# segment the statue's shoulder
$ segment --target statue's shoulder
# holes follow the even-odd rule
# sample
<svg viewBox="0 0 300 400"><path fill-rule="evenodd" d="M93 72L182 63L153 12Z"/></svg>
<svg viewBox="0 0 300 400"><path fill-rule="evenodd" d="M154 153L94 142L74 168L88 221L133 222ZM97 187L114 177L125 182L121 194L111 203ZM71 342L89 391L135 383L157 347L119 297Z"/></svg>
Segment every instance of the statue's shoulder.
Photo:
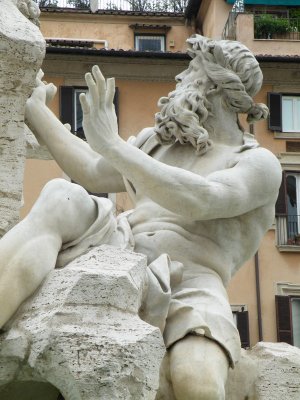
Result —
<svg viewBox="0 0 300 400"><path fill-rule="evenodd" d="M149 128L146 128L141 131L136 137L133 136L128 139L128 143L140 149L147 154L150 154L156 147L160 145L160 143L157 138L157 135L153 127Z"/></svg>
<svg viewBox="0 0 300 400"><path fill-rule="evenodd" d="M266 180L271 184L275 186L279 186L281 182L282 176L282 170L281 165L278 159L272 152L267 149L262 147L257 147L259 148L250 149L242 153L240 153L239 158L238 165L248 171L255 174L258 178L261 177L261 179L267 178Z"/></svg>
<svg viewBox="0 0 300 400"><path fill-rule="evenodd" d="M132 144L137 147L140 148L152 137L157 135L156 134L153 127L147 127L149 128L145 128L141 131L140 131L136 137L134 137L134 141Z"/></svg>

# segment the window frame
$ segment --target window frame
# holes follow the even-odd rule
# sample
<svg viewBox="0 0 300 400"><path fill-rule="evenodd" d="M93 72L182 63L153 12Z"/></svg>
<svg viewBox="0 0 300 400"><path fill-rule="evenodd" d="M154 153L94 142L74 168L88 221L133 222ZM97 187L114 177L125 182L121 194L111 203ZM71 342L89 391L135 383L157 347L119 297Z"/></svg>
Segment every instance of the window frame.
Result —
<svg viewBox="0 0 300 400"><path fill-rule="evenodd" d="M74 133L77 137L78 136L77 121L77 109L76 94L79 93L87 93L88 89L87 87L74 87L73 90L74 90L73 94L74 98L73 99L74 109L73 113L74 113L73 117L74 129Z"/></svg>
<svg viewBox="0 0 300 400"><path fill-rule="evenodd" d="M275 206L275 213L276 245L277 249L281 252L300 252L300 236L295 235L294 240L288 237L288 218L287 195L286 179L288 175L296 175L300 176L300 153L279 153L278 157L280 161L282 169L282 180L277 199ZM300 225L300 217L298 220L299 227Z"/></svg>
<svg viewBox="0 0 300 400"><path fill-rule="evenodd" d="M275 138L284 139L300 138L300 118L299 116L298 125L299 129L293 130L284 130L283 123L283 98L300 98L300 89L299 92L267 92L268 100L269 113L268 124L268 129L274 132Z"/></svg>
<svg viewBox="0 0 300 400"><path fill-rule="evenodd" d="M282 132L285 133L300 133L300 115L298 117L295 109L297 107L295 106L296 100L300 101L300 94L292 96L293 95L287 95L283 94L281 98L281 103L282 123ZM283 107L283 103L284 99L288 99L292 100L292 111L293 123L293 127L295 127L297 125L299 128L299 129L286 130L284 127L283 114L284 116Z"/></svg>
<svg viewBox="0 0 300 400"><path fill-rule="evenodd" d="M135 32L134 35L134 47L136 51L147 51L152 52L150 51L156 52L153 50L139 50L138 46L137 45L138 41L136 40L141 37L154 37L161 38L161 44L163 44L163 49L156 51L159 52L166 52L166 34L162 33L147 33Z"/></svg>
<svg viewBox="0 0 300 400"><path fill-rule="evenodd" d="M250 340L249 319L249 313L246 305L231 305L231 310L233 315L233 319L240 336L241 343L241 347L245 349L251 348L250 347Z"/></svg>
<svg viewBox="0 0 300 400"><path fill-rule="evenodd" d="M294 294L289 295L285 294L276 295L275 298L276 318L277 340L279 342L284 342L294 346L293 318L292 311L292 299L300 299L300 291L298 295Z"/></svg>

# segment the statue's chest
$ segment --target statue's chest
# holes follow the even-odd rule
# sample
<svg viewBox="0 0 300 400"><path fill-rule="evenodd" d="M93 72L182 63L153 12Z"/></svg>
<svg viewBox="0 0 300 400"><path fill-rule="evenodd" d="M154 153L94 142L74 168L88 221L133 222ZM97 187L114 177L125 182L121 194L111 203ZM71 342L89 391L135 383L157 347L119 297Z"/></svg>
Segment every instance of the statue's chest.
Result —
<svg viewBox="0 0 300 400"><path fill-rule="evenodd" d="M168 165L184 169L201 175L202 176L206 176L211 173L233 167L238 161L238 155L235 148L223 145L217 145L205 154L200 156L196 155L195 150L192 146L176 145L171 146L162 146L151 154L153 158Z"/></svg>

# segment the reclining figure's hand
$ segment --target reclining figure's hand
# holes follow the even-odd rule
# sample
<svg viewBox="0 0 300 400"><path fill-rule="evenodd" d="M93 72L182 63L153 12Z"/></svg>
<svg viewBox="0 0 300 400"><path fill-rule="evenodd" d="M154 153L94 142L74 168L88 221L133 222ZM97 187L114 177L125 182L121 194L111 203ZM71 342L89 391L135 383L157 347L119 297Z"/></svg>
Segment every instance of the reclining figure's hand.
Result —
<svg viewBox="0 0 300 400"><path fill-rule="evenodd" d="M88 142L92 149L102 154L104 149L119 141L117 119L113 102L115 91L115 80L112 78L105 80L98 66L94 66L92 69L92 74L88 72L85 76L86 82L89 90L87 94L82 93L80 96L80 100L83 112L83 128Z"/></svg>

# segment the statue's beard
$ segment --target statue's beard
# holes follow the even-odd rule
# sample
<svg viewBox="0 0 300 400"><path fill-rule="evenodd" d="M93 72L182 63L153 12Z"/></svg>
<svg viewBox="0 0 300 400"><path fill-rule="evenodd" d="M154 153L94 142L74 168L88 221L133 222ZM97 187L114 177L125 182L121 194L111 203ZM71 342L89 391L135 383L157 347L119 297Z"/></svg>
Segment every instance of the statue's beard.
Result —
<svg viewBox="0 0 300 400"><path fill-rule="evenodd" d="M162 110L155 115L155 131L159 140L163 144L171 144L177 141L183 144L190 144L195 148L197 155L204 155L212 146L212 142L209 138L208 132L204 126L209 114L209 103L203 96L199 94L199 90L195 84L183 88L179 88L169 94L168 97L163 97L159 100L158 105Z"/></svg>

